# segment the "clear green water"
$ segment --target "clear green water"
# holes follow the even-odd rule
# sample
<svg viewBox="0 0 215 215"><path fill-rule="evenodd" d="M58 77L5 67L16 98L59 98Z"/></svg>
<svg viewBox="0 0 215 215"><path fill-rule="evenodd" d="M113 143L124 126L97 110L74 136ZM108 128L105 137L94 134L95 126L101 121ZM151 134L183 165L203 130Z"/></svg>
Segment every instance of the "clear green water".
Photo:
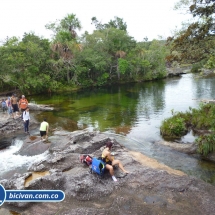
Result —
<svg viewBox="0 0 215 215"><path fill-rule="evenodd" d="M143 141L148 141L152 142L161 139L159 132L159 128L162 120L171 116L171 111L185 111L189 109L189 107L197 107L200 102L195 99L210 98L215 94L213 85L214 79L196 79L191 76L193 75L186 75L181 78L174 78L166 80L157 81L144 83L132 84L95 89L89 89L77 92L48 95L33 96L28 100L40 104L52 104L56 109L52 112L45 112L36 116L40 121L45 117L47 117L52 127L62 127L67 130L71 131L88 127L90 129L96 129L102 131L110 131L126 135L137 138ZM192 135L190 137L192 141Z"/></svg>
<svg viewBox="0 0 215 215"><path fill-rule="evenodd" d="M46 112L37 116L40 120L46 116L53 128L59 126L71 131L88 127L92 129L96 129L101 131L105 131L109 130L117 133L128 134L135 128L142 124L141 120L147 121L152 120L156 120L152 115L161 113L165 105L163 93L165 86L165 81L160 81L155 83L151 82L140 84L132 84L89 90L84 90L80 92L60 94L51 96L45 95L35 96L29 99L31 101L40 104L52 104L56 109L52 112Z"/></svg>
<svg viewBox="0 0 215 215"><path fill-rule="evenodd" d="M54 106L54 111L48 112L42 112L36 116L37 120L42 121L44 117L48 120L52 129L57 128L62 128L69 131L86 128L90 130L97 130L114 134L119 134L124 136L121 143L131 150L139 151L164 163L176 169L182 170L188 174L193 175L211 183L215 183L215 165L211 162L207 162L195 157L177 152L168 148L154 144L161 139L159 128L162 120L171 116L171 111L186 111L191 107L198 107L200 99L211 99L215 97L215 77L205 78L198 78L189 73L180 77L163 80L144 83L129 84L118 86L106 87L94 89L87 89L78 92L33 96L29 98L30 102L34 102L40 104L50 104ZM192 142L196 138L190 133L181 140L185 142Z"/></svg>

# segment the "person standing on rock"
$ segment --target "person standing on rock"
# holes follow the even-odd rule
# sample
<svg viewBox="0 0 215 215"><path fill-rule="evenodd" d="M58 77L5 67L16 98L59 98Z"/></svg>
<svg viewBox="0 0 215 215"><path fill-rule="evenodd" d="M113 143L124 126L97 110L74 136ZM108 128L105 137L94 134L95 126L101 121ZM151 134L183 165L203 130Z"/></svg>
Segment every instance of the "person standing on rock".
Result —
<svg viewBox="0 0 215 215"><path fill-rule="evenodd" d="M41 140L46 141L48 139L48 135L49 125L46 119L44 119L40 126L40 130ZM44 137L45 135L45 139Z"/></svg>
<svg viewBox="0 0 215 215"><path fill-rule="evenodd" d="M6 103L8 111L9 117L12 116L12 109L11 100L9 96L6 101Z"/></svg>
<svg viewBox="0 0 215 215"><path fill-rule="evenodd" d="M7 105L5 99L2 99L2 100L1 104L3 113L6 112L7 108Z"/></svg>
<svg viewBox="0 0 215 215"><path fill-rule="evenodd" d="M16 119L14 118L20 116L18 114L19 110L18 105L18 100L16 96L15 95L14 93L11 98L11 102L13 111L13 118Z"/></svg>
<svg viewBox="0 0 215 215"><path fill-rule="evenodd" d="M19 101L19 107L22 113L23 116L23 111L25 111L28 106L28 101L23 94L22 97Z"/></svg>
<svg viewBox="0 0 215 215"><path fill-rule="evenodd" d="M25 133L29 133L29 125L30 119L29 108L27 107L25 111L23 113L24 129Z"/></svg>
<svg viewBox="0 0 215 215"><path fill-rule="evenodd" d="M111 154L112 142L108 142L107 141L106 146L102 153L102 160L106 165L105 164L106 169L108 169L112 178L116 183L117 180L115 176L114 177L114 172L113 167L114 165L118 165L121 170L126 174L130 173L129 172L125 170L121 162L121 161L113 159L115 158L111 156Z"/></svg>

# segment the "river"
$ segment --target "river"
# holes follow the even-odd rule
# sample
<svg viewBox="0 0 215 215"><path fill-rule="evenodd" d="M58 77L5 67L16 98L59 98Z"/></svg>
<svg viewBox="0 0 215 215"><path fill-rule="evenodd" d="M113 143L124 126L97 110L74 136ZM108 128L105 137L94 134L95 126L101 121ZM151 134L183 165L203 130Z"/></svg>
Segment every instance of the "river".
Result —
<svg viewBox="0 0 215 215"><path fill-rule="evenodd" d="M32 96L28 98L30 102L41 104L51 104L56 108L51 112L42 112L34 117L41 122L46 117L50 125L51 129L61 128L70 131L87 128L92 131L96 130L107 133L107 135L113 136L129 149L139 151L148 156L157 159L158 161L176 169L181 170L188 174L202 179L210 183L215 184L215 164L211 162L202 160L199 156L192 156L177 152L167 147L161 146L154 143L162 139L159 128L163 119L171 116L173 111L188 111L190 107L197 108L201 99L213 99L215 94L215 77L199 77L192 74L187 74L181 76L157 81L127 84L118 86L104 87L89 90L87 89L77 92L65 92L60 94ZM178 141L189 142L193 142L195 138L191 132Z"/></svg>

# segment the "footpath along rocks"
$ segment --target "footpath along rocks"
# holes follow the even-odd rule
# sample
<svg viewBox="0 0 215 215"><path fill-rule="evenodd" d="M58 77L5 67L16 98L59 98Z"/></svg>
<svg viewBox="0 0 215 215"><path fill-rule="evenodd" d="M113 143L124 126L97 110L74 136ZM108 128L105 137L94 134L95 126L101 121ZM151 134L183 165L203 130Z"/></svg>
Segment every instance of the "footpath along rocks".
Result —
<svg viewBox="0 0 215 215"><path fill-rule="evenodd" d="M215 214L215 208L214 204L215 198L215 187L198 179L188 176L182 172L178 171L159 163L154 159L148 157L137 152L130 152L119 144L115 139L111 139L107 136L98 132L89 132L85 130L72 132L58 131L50 138L49 151L45 159L30 166L25 174L17 174L13 177L9 179L5 179L0 182L6 189L41 190L48 190L52 189L57 190L61 190L65 192L65 197L64 201L56 203L52 202L35 203L27 202L28 203L13 202L9 203L5 202L3 206L5 212L6 209L14 211L23 215L38 214L43 214L50 215L57 214L61 215L70 214L132 214L137 215L148 214L201 214L208 215ZM125 176L118 168L114 169L119 182L114 182L110 177L109 173L105 173L104 178L100 178L95 174L90 174L88 166L80 162L79 157L80 154L89 154L93 157L101 156L102 149L108 139L114 142L114 147L115 159L121 160L124 166L130 173ZM25 187L25 180L35 171L49 171L49 174L28 182L28 187ZM34 145L28 139L25 144Z"/></svg>

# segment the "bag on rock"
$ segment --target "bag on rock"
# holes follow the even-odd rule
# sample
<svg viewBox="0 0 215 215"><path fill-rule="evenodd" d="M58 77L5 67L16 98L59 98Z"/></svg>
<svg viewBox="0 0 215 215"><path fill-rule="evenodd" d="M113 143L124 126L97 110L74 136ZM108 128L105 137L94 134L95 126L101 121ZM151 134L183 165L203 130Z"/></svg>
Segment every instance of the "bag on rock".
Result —
<svg viewBox="0 0 215 215"><path fill-rule="evenodd" d="M81 163L85 163L86 164L89 166L92 164L92 160L93 158L89 155L80 155L80 159Z"/></svg>

